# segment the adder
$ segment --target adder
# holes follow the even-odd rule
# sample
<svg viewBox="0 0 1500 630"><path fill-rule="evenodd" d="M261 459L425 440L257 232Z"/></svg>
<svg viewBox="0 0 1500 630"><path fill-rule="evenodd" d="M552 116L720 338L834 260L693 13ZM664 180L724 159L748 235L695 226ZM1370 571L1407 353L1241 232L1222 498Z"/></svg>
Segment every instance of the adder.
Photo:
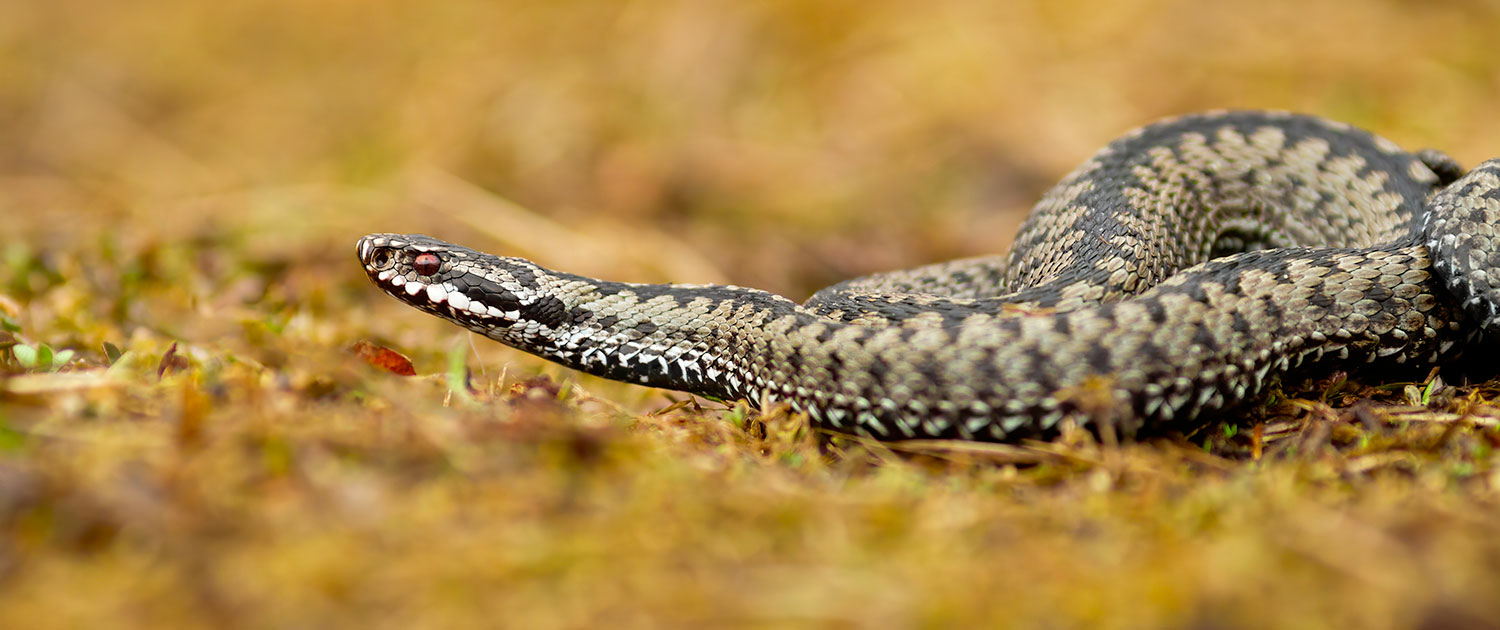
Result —
<svg viewBox="0 0 1500 630"><path fill-rule="evenodd" d="M597 376L759 405L785 401L821 427L883 439L944 438L1008 441L1054 437L1065 418L1092 427L1106 422L1121 435L1192 430L1256 399L1275 377L1365 366L1422 368L1447 360L1478 334L1500 330L1500 160L1487 161L1468 173L1437 151L1407 152L1389 141L1345 124L1311 116L1266 111L1223 111L1182 116L1142 127L1112 142L1046 192L1022 226L1009 255L962 260L855 279L824 289L801 305L778 295L736 286L619 283L550 270L527 260L490 255L421 235L372 234L358 240L357 255L373 283L398 300L513 347Z"/></svg>

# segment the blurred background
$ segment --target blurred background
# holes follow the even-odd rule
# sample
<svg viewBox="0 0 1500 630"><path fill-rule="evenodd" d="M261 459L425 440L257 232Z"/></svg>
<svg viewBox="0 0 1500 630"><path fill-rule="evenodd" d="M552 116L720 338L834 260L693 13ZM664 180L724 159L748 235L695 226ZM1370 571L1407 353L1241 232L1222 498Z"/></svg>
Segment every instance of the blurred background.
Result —
<svg viewBox="0 0 1500 630"><path fill-rule="evenodd" d="M1135 449L1118 470L1083 450L1032 468L984 464L933 475L885 453L831 457L795 431L747 429L742 411L662 412L663 393L580 377L500 347L469 335L385 297L363 279L353 244L365 232L419 232L567 271L629 281L733 282L801 298L838 279L947 258L1005 251L1022 216L1045 188L1120 133L1164 116L1212 108L1277 108L1319 114L1370 129L1409 148L1440 147L1468 166L1500 154L1500 0L1026 1L950 0L390 0L1 0L0 33L0 350L20 343L75 351L68 366L0 362L0 620L37 628L66 617L76 626L207 627L389 627L600 626L634 618L643 627L751 620L854 626L980 627L1016 618L1059 626L1306 627L1455 626L1466 609L1496 614L1494 433L1411 420L1412 447L1349 419L1334 437L1350 457L1330 459L1311 430L1265 467L1216 458L1199 447ZM484 404L453 402L440 379L402 379L365 368L344 350L364 338L410 353L422 375L477 362L498 395ZM541 371L594 394L559 393L555 384L509 387Z"/></svg>
<svg viewBox="0 0 1500 630"><path fill-rule="evenodd" d="M731 281L803 297L818 287L852 275L953 256L1004 251L1019 218L1045 187L1122 131L1163 116L1206 108L1265 107L1316 113L1367 127L1408 147L1440 146L1468 165L1500 153L1499 3L1485 0L1351 2L1045 1L571 1L563 2L287 0L102 2L93 0L21 0L0 4L0 201L9 243L45 251L199 240L234 242L253 261L320 268L343 283L357 278L351 243L366 231L423 232L491 251L532 257L555 268L632 280Z"/></svg>

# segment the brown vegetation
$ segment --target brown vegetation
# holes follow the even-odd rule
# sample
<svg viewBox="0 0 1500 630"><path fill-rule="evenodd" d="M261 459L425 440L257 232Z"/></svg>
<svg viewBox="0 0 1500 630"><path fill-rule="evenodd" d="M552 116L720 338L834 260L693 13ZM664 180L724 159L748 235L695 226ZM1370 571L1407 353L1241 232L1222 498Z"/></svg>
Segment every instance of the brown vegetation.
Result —
<svg viewBox="0 0 1500 630"><path fill-rule="evenodd" d="M1003 249L1025 209L1054 180L1122 130L1168 114L1225 106L1297 109L1352 122L1412 147L1438 146L1468 165L1500 154L1499 8L1492 2L893 1L387 2L300 0L0 3L0 575L0 627L745 627L1440 627L1500 625L1500 385L1347 383L1341 376L1292 385L1240 422L1186 439L1108 446L1080 433L1051 445L821 443L799 417L744 409L580 376L482 340L395 303L368 285L353 258L353 241L365 232L422 232L575 272L639 281L732 282L803 297L819 286L860 273Z"/></svg>

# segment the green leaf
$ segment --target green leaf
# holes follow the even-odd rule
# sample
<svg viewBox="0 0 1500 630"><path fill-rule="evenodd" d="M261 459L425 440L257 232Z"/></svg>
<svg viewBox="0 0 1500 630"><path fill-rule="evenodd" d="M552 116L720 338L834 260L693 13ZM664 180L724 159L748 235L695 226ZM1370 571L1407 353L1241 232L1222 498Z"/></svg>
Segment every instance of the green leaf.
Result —
<svg viewBox="0 0 1500 630"><path fill-rule="evenodd" d="M449 389L461 398L466 400L470 399L468 387L468 371L466 363L466 359L469 346L465 343L456 343L450 350L447 356L447 363L446 378Z"/></svg>
<svg viewBox="0 0 1500 630"><path fill-rule="evenodd" d="M748 414L743 407L737 405L730 409L722 416L725 421L741 429L745 428L748 422Z"/></svg>
<svg viewBox="0 0 1500 630"><path fill-rule="evenodd" d="M1437 390L1441 382L1441 379L1435 377L1426 384L1422 391L1421 398L1422 405L1430 405L1433 393Z"/></svg>
<svg viewBox="0 0 1500 630"><path fill-rule="evenodd" d="M54 353L48 344L43 343L38 346L36 350L35 363L36 367L45 369L51 367L54 363Z"/></svg>
<svg viewBox="0 0 1500 630"><path fill-rule="evenodd" d="M110 365L106 372L107 374L118 376L125 374L131 370L138 370L143 369L143 362L141 356L131 351L125 351L121 356Z"/></svg>
<svg viewBox="0 0 1500 630"><path fill-rule="evenodd" d="M51 365L54 370L67 364L76 354L74 350L68 349L64 349L56 352Z"/></svg>
<svg viewBox="0 0 1500 630"><path fill-rule="evenodd" d="M123 354L123 353L115 344L108 342L104 342L103 348L108 361L111 365L118 361Z"/></svg>
<svg viewBox="0 0 1500 630"><path fill-rule="evenodd" d="M12 349L13 354L20 365L26 368L34 368L37 364L37 350L31 346L26 344L17 344Z"/></svg>
<svg viewBox="0 0 1500 630"><path fill-rule="evenodd" d="M13 333L19 333L22 329L19 323L7 316L0 316L0 328Z"/></svg>

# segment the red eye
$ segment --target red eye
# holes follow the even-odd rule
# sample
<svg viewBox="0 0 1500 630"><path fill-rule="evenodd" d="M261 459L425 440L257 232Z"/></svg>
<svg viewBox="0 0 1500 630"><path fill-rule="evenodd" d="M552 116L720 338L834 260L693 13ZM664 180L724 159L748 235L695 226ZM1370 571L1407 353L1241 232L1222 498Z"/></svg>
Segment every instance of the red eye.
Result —
<svg viewBox="0 0 1500 630"><path fill-rule="evenodd" d="M422 253L414 258L413 265L415 269L420 275L427 276L434 275L439 269L441 260L437 255L430 253Z"/></svg>

